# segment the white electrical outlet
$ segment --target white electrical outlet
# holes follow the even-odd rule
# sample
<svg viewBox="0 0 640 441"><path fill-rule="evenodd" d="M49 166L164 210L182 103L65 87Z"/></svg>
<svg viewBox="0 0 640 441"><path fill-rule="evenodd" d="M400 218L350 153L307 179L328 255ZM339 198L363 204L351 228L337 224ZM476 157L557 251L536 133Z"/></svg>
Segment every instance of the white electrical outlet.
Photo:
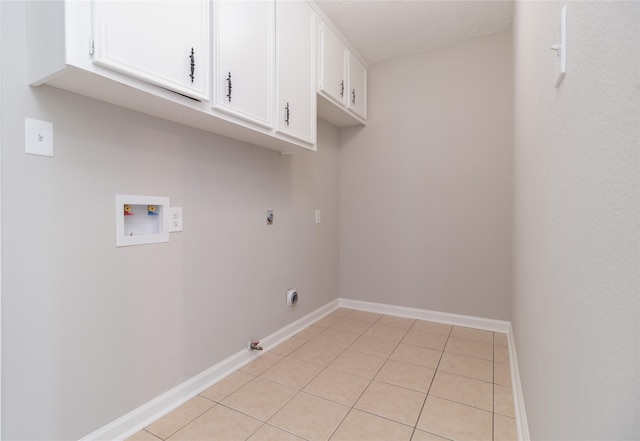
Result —
<svg viewBox="0 0 640 441"><path fill-rule="evenodd" d="M316 209L315 212L315 222L316 224L320 224L321 222L321 213L320 209Z"/></svg>
<svg viewBox="0 0 640 441"><path fill-rule="evenodd" d="M29 154L53 157L53 124L50 122L33 119L29 118L25 118L25 153Z"/></svg>
<svg viewBox="0 0 640 441"><path fill-rule="evenodd" d="M169 228L169 232L179 232L183 231L183 207L170 207L169 224L170 222Z"/></svg>

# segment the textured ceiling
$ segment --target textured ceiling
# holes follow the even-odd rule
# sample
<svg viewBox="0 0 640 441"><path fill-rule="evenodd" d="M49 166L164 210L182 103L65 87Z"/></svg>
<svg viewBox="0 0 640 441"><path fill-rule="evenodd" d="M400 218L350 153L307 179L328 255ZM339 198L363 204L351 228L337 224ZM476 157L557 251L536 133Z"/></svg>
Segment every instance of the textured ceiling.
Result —
<svg viewBox="0 0 640 441"><path fill-rule="evenodd" d="M442 1L410 0L316 0L317 4L368 63L372 64L435 49L485 35L502 31L511 28L513 1L464 1L448 0Z"/></svg>

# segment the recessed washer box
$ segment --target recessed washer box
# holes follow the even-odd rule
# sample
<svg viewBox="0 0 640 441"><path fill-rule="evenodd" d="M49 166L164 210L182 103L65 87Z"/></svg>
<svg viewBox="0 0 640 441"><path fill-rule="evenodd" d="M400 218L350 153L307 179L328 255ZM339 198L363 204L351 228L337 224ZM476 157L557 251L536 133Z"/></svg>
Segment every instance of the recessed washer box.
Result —
<svg viewBox="0 0 640 441"><path fill-rule="evenodd" d="M148 244L165 242L169 242L169 207L170 201L167 197L132 195L116 195L116 247Z"/></svg>

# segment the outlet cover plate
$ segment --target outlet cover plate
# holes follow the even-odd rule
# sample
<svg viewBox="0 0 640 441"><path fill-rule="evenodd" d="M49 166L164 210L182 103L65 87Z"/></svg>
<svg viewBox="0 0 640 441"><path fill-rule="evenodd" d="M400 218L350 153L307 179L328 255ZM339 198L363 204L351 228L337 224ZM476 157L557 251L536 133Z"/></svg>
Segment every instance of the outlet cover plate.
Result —
<svg viewBox="0 0 640 441"><path fill-rule="evenodd" d="M183 232L183 207L170 207L169 224L169 232Z"/></svg>

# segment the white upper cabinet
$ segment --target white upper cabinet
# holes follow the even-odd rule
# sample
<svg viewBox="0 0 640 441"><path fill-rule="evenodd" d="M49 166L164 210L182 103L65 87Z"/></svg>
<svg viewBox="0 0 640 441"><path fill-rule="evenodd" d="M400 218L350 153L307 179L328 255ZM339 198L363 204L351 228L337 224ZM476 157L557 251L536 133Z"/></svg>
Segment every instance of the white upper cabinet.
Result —
<svg viewBox="0 0 640 441"><path fill-rule="evenodd" d="M209 2L205 0L199 1L162 1L158 2L130 1L112 1L101 0L92 2L93 12L93 59L96 64L145 81L198 100L209 100L209 85L210 57L208 25L209 17Z"/></svg>
<svg viewBox="0 0 640 441"><path fill-rule="evenodd" d="M276 4L277 32L276 36L277 74L277 131L315 147L316 139L316 107L315 72L315 14L305 1L283 1Z"/></svg>
<svg viewBox="0 0 640 441"><path fill-rule="evenodd" d="M272 116L274 80L274 48L275 20L274 13L275 5L274 0L250 1L237 1L223 0L214 2L214 21L213 25L214 39L214 95L213 104L215 108L254 124L268 128L273 126Z"/></svg>
<svg viewBox="0 0 640 441"><path fill-rule="evenodd" d="M367 113L366 108L367 93L366 86L367 68L328 22L323 21L318 24L318 50L317 65L318 116L339 127L366 124Z"/></svg>
<svg viewBox="0 0 640 441"><path fill-rule="evenodd" d="M367 76L367 71L364 65L358 60L353 53L349 52L348 61L348 87L349 93L347 99L347 109L362 119L367 119L366 108L366 100L367 96L366 92Z"/></svg>
<svg viewBox="0 0 640 441"><path fill-rule="evenodd" d="M317 115L338 126L366 124L366 66L313 2L304 0L60 0L56 1L29 1L25 2L27 25L27 77L31 86L46 84L153 116L285 153L316 149Z"/></svg>
<svg viewBox="0 0 640 441"><path fill-rule="evenodd" d="M346 103L346 99L345 95L348 87L346 79L346 61L347 49L345 45L333 30L324 21L320 25L320 61L318 89L321 94L343 107Z"/></svg>

